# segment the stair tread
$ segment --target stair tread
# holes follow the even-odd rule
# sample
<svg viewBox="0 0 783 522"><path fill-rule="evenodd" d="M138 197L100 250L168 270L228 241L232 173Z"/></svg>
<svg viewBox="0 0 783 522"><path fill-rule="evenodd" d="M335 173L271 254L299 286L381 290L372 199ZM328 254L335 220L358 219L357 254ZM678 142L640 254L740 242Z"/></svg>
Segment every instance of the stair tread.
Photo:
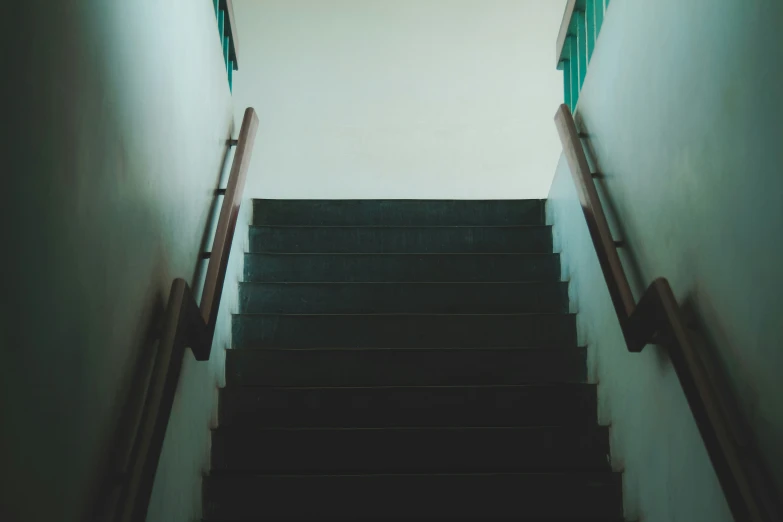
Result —
<svg viewBox="0 0 783 522"><path fill-rule="evenodd" d="M228 387L221 388L221 390L243 389L250 388L269 390L336 390L361 389L370 390L393 389L512 389L540 388L553 387L559 388L570 387L587 387L591 388L596 386L595 384L586 382L564 382L562 383L534 383L499 385L495 384L469 385L414 385L410 386L404 385L350 386L269 386L255 385Z"/></svg>
<svg viewBox="0 0 783 522"><path fill-rule="evenodd" d="M526 281L412 281L243 281L238 284L241 286L264 286L262 285L291 286L403 286L407 285L414 286L489 286L503 287L509 285L521 286L548 285L555 286L566 285L566 282L557 281L535 280L528 280Z"/></svg>
<svg viewBox="0 0 783 522"><path fill-rule="evenodd" d="M516 522L626 522L624 517L599 517L583 516L563 517L533 516L519 515L513 517ZM312 522L323 521L323 518L311 517L281 518L264 516L257 518L242 518L242 522ZM483 516L475 517L445 517L436 516L432 517L416 517L416 522L482 522L488 519ZM411 518L407 517L362 517L362 522L410 522ZM235 522L236 518L232 520L217 518L205 519L202 522ZM329 518L329 522L339 522L353 520L348 518L340 519Z"/></svg>
<svg viewBox="0 0 783 522"><path fill-rule="evenodd" d="M492 384L516 384L530 382L583 382L586 377L586 352L584 348L559 346L551 348L451 348L376 348L338 349L320 348L315 349L253 348L229 350L226 355L226 381L228 385L284 385L317 384L333 386L357 385Z"/></svg>
<svg viewBox="0 0 783 522"><path fill-rule="evenodd" d="M252 198L252 202L289 204L292 203L305 203L312 204L321 203L330 204L353 203L411 203L420 204L447 203L463 203L467 204L478 203L488 203L492 204L507 203L519 203L530 202L543 203L547 199L533 198L471 198L467 199L417 198L356 198L334 199L302 198Z"/></svg>
<svg viewBox="0 0 783 522"><path fill-rule="evenodd" d="M548 517L528 517L523 515L514 517L514 520L521 522L625 522L625 518L587 517L559 517L555 519ZM324 520L319 518L298 517L294 519L292 518L270 518L266 516L262 518L241 518L245 522L314 522ZM480 522L487 519L483 517L465 517L445 518L437 516L437 517L428 518L416 517L417 522L425 522L430 521L437 522L447 522L452 520L456 522ZM386 517L379 518L371 517L362 517L362 522L385 522L410 521L411 519L407 517L394 517L390 518ZM202 519L203 522L234 522L224 519ZM342 519L330 519L330 522L338 522ZM351 519L344 519L346 522Z"/></svg>
<svg viewBox="0 0 783 522"><path fill-rule="evenodd" d="M394 225L364 225L360 224L344 225L312 225L308 224L298 225L264 225L252 224L248 226L252 229L266 228L285 229L378 229L383 230L398 229L402 230L419 229L546 229L551 228L551 225L541 224L500 225Z"/></svg>
<svg viewBox="0 0 783 522"><path fill-rule="evenodd" d="M608 470L606 471L581 471L577 472L569 471L503 472L457 473L453 472L441 473L379 473L375 474L355 473L333 473L309 474L294 473L278 474L257 474L253 475L245 474L222 474L213 478L232 480L241 480L249 476L262 480L266 480L278 478L299 478L305 480L323 480L331 478L366 478L391 477L395 478L408 477L416 478L437 477L461 477L468 478L491 477L533 478L540 479L556 479L581 481L588 479L606 483L612 483L619 480L621 473Z"/></svg>
<svg viewBox="0 0 783 522"><path fill-rule="evenodd" d="M236 314L233 318L234 347L284 346L295 348L320 346L325 347L342 346L385 347L405 345L411 347L467 346L480 347L522 345L576 344L576 322L574 314L562 313L464 314L444 313L309 314Z"/></svg>
<svg viewBox="0 0 783 522"><path fill-rule="evenodd" d="M241 283L239 289L240 313L247 314L267 313L276 314L381 314L442 313L447 314L568 313L567 283L551 281L512 282L508 283L460 282L266 282L252 281Z"/></svg>
<svg viewBox="0 0 783 522"><path fill-rule="evenodd" d="M551 252L552 246L551 225L499 226L341 226L327 227L319 226L250 226L250 251L283 252L438 252L446 253L459 252Z"/></svg>
<svg viewBox="0 0 783 522"><path fill-rule="evenodd" d="M247 428L243 427L217 426L212 429L212 433L225 433L238 436L253 436L259 434L273 432L293 432L297 433L316 432L445 432L488 432L493 431L516 432L530 432L542 430L563 430L571 434L575 433L574 427L558 425L540 425L536 426L448 426L426 427L251 427ZM594 430L607 430L607 427L596 424L594 426L586 425L581 429Z"/></svg>
<svg viewBox="0 0 783 522"><path fill-rule="evenodd" d="M522 514L560 516L571 515L622 516L620 504L621 482L619 474L609 472L580 473L384 474L374 475L341 475L209 476L204 479L205 492L212 495L205 508L209 515L244 516L248 509L257 509L272 516L315 516L327 518L344 516L357 517L384 515L389 516L518 516ZM295 501L307 497L307 502Z"/></svg>
<svg viewBox="0 0 783 522"><path fill-rule="evenodd" d="M310 316L314 317L331 316L351 317L376 316L465 316L498 317L533 316L572 316L576 314L569 312L520 312L486 313L460 312L453 313L447 312L404 312L382 313L299 313L277 312L271 312L249 313L240 312L231 315L237 316L246 315L289 316Z"/></svg>
<svg viewBox="0 0 783 522"><path fill-rule="evenodd" d="M388 281L412 282L421 280L453 282L480 281L560 281L560 266L559 255L551 253L417 253L291 253L279 253L259 252L245 254L245 281L371 282Z"/></svg>
<svg viewBox="0 0 783 522"><path fill-rule="evenodd" d="M418 256L435 257L491 257L506 256L513 257L559 257L559 254L551 252L276 252L261 250L257 250L253 252L245 252L245 256L294 256L298 257L319 256L348 257L388 257L403 256L414 257Z"/></svg>
<svg viewBox="0 0 783 522"><path fill-rule="evenodd" d="M587 383L565 383L541 383L517 385L358 386L299 386L291 387L269 386L228 386L220 390L219 422L224 426L235 425L279 427L384 427L493 426L577 425L594 424L596 414L595 386Z"/></svg>
<svg viewBox="0 0 783 522"><path fill-rule="evenodd" d="M392 199L356 200L274 200L262 199L253 201L253 223L310 223L331 224L354 223L495 223L538 223L543 221L544 202L540 200L426 200Z"/></svg>
<svg viewBox="0 0 783 522"><path fill-rule="evenodd" d="M263 351L289 352L293 353L314 352L341 352L346 351L374 353L387 351L422 352L447 352L451 351L468 352L477 352L482 353L494 351L536 351L571 350L584 349L584 346L574 345L552 345L542 346L531 345L527 346L495 346L483 348L481 347L430 347L415 348L409 347L381 347L377 348L357 347L319 347L297 348L275 347L264 347ZM226 352L251 352L255 353L260 350L244 347L246 348L231 348Z"/></svg>
<svg viewBox="0 0 783 522"><path fill-rule="evenodd" d="M585 426L497 427L385 428L256 429L219 428L213 432L213 473L258 473L271 474L289 472L316 474L338 472L342 474L417 473L527 471L608 471L608 429L586 423Z"/></svg>

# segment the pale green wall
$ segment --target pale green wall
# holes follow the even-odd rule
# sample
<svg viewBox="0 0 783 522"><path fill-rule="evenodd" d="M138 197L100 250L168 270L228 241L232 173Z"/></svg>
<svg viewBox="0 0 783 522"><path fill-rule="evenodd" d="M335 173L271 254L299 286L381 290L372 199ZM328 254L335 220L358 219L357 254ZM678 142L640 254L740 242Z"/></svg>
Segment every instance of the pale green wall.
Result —
<svg viewBox="0 0 783 522"><path fill-rule="evenodd" d="M679 300L693 310L725 368L770 468L780 481L783 475L783 380L778 376L783 365L783 292L783 253L779 239L783 234L783 157L780 95L783 91L783 48L778 41L783 24L783 4L775 0L738 2L731 0L613 0L607 14L579 101L576 118L587 133L601 172L600 192L611 213L624 228L616 233L630 244L622 255L638 292L656 276L668 277ZM629 517L654 522L732 520L668 357L660 348L649 348L639 355L626 353L565 161L561 160L550 194L549 215L579 318L580 334L590 347L590 375L599 385L601 421L611 423L614 466L624 470L625 499Z"/></svg>
<svg viewBox="0 0 783 522"><path fill-rule="evenodd" d="M552 67L553 46L550 35L557 32L566 0L233 0L240 34L240 70L235 73L234 94L238 113L252 105L263 115L256 160L249 170L248 195L265 198L545 198L560 151L556 131L549 124L549 108L562 97L560 73Z"/></svg>
<svg viewBox="0 0 783 522"><path fill-rule="evenodd" d="M102 0L32 1L4 7L4 63L3 274L2 366L0 373L2 419L0 519L10 521L81 520L90 502L115 421L137 355L149 342L151 326L160 315L173 277L194 278L199 250L233 122L233 111L211 0ZM188 354L169 433L181 443L167 443L151 511L151 520L192 520L198 516L199 478L208 454L208 439L223 351L217 348L211 363L195 363ZM216 347L226 342L224 327Z"/></svg>

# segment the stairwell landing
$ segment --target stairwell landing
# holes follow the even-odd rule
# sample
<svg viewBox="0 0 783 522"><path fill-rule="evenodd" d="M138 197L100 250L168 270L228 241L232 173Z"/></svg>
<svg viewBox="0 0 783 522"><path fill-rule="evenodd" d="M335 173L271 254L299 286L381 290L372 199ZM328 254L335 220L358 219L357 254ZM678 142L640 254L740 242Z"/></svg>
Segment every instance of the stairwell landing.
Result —
<svg viewBox="0 0 783 522"><path fill-rule="evenodd" d="M277 520L460 519L514 518L522 521L615 522L622 520L621 476L609 469L607 429L597 425L596 387L586 382L586 350L577 344L575 317L568 312L567 283L560 281L559 255L553 253L551 229L544 224L544 200L497 201L255 200L239 313L233 317L234 347L226 353L226 387L220 391L219 424L213 435L211 472L204 480L204 519L210 522Z"/></svg>

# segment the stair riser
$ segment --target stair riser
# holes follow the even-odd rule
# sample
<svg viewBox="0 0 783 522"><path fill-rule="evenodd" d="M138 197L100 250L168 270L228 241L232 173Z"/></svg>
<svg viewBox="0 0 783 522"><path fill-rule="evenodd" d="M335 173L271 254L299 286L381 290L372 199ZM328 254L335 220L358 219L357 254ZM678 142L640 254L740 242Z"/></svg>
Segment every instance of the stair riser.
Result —
<svg viewBox="0 0 783 522"><path fill-rule="evenodd" d="M559 256L555 254L437 255L438 254L418 255L327 254L323 255L247 254L245 258L244 281L295 282L474 282L555 281L560 279Z"/></svg>
<svg viewBox="0 0 783 522"><path fill-rule="evenodd" d="M426 201L380 200L253 200L253 225L348 226L358 224L381 226L481 226L536 225L544 224L544 202L540 200L492 201L454 201L432 200Z"/></svg>
<svg viewBox="0 0 783 522"><path fill-rule="evenodd" d="M400 430L307 430L217 431L212 438L212 473L287 473L298 474L319 473L326 474L349 473L444 473L538 471L608 471L608 435L605 428L576 429L566 428Z"/></svg>
<svg viewBox="0 0 783 522"><path fill-rule="evenodd" d="M357 227L335 228L301 227L250 227L250 252L313 253L552 253L551 228L544 226L535 227L499 228L444 227L440 228L373 228Z"/></svg>
<svg viewBox="0 0 783 522"><path fill-rule="evenodd" d="M387 283L363 284L242 284L240 288L240 309L242 313L345 314L360 313L481 313L485 314L522 313L568 313L567 283L550 283L494 284L456 283L391 284Z"/></svg>
<svg viewBox="0 0 783 522"><path fill-rule="evenodd" d="M619 477L607 474L599 479L594 475L521 474L471 475L287 476L242 478L238 479L211 477L205 479L205 513L208 518L243 520L247 513L254 511L268 517L311 517L322 519L373 517L470 517L576 516L619 516L621 485Z"/></svg>
<svg viewBox="0 0 783 522"><path fill-rule="evenodd" d="M226 364L226 379L229 386L265 385L269 386L398 386L467 385L505 385L554 382L583 382L586 377L586 354L583 348L547 348L516 350L467 349L455 350L389 350L381 349L357 350L228 350Z"/></svg>
<svg viewBox="0 0 783 522"><path fill-rule="evenodd" d="M236 425L264 427L434 427L467 426L477 427L590 425L595 423L596 415L595 391L591 385L555 385L500 388L489 387L395 388L226 388L221 390L219 412L221 426L228 427Z"/></svg>
<svg viewBox="0 0 783 522"><path fill-rule="evenodd" d="M576 345L575 316L566 314L523 315L296 315L238 315L233 317L233 337L235 347L336 348L370 347L387 348L486 347Z"/></svg>

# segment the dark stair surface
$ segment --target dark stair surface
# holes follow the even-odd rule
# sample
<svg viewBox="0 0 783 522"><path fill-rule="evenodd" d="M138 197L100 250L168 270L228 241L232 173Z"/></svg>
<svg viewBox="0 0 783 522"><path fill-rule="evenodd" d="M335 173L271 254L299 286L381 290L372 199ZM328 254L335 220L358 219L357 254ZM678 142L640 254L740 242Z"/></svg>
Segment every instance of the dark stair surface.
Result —
<svg viewBox="0 0 783 522"><path fill-rule="evenodd" d="M255 200L244 282L240 284L240 312L234 316L233 348L226 353L226 387L220 391L219 426L213 433L211 473L204 480L204 518L208 521L466 520L511 519L527 522L619 522L623 519L621 477L608 466L608 429L597 425L596 386L586 383L586 350L577 344L575 315L569 313L567 283L560 282L559 257L552 252L551 230L544 222L543 200L496 201Z"/></svg>

